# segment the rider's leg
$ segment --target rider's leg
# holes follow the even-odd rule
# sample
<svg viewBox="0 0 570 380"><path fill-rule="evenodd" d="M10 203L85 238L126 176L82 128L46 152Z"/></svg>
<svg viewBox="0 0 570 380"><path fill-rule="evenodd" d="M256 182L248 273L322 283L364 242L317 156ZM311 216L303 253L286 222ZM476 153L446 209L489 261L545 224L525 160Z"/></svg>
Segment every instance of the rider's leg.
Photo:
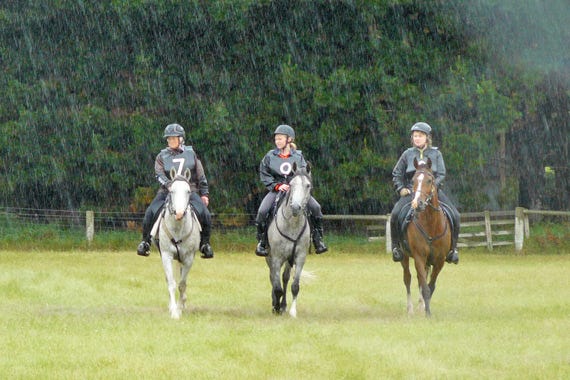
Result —
<svg viewBox="0 0 570 380"><path fill-rule="evenodd" d="M145 213L142 224L142 240L139 244L137 248L137 254L141 256L149 256L150 252L151 242L151 238L150 234L153 226L158 216L166 198L166 193L162 191L159 191L151 203L148 207Z"/></svg>
<svg viewBox="0 0 570 380"><path fill-rule="evenodd" d="M406 202L404 197L400 197L394 206L390 216L390 230L393 260L395 262L399 262L403 260L404 256L403 252L400 246L400 235L401 233L398 219L401 211Z"/></svg>
<svg viewBox="0 0 570 380"><path fill-rule="evenodd" d="M307 206L309 210L310 216L310 222L312 229L312 238L315 249L316 254L320 254L328 251L328 247L324 244L323 237L323 229L322 224L323 216L320 204L311 196Z"/></svg>
<svg viewBox="0 0 570 380"><path fill-rule="evenodd" d="M459 259L457 247L459 233L460 231L460 215L458 211L454 205L450 202L448 198L442 190L438 190L438 197L440 202L444 203L444 207L449 211L452 222L452 230L451 247L446 257L446 262L451 263L458 264Z"/></svg>
<svg viewBox="0 0 570 380"><path fill-rule="evenodd" d="M267 218L269 213L277 194L276 192L268 192L264 198L261 203L256 217L257 236L258 243L256 247L255 253L259 256L264 257L268 255L267 246L268 246L267 233Z"/></svg>
<svg viewBox="0 0 570 380"><path fill-rule="evenodd" d="M211 230L211 215L209 211L198 194L193 192L191 195L190 201L197 215L200 222L201 226L200 240L199 249L202 254L201 257L205 259L213 258L214 254L213 250L210 244Z"/></svg>

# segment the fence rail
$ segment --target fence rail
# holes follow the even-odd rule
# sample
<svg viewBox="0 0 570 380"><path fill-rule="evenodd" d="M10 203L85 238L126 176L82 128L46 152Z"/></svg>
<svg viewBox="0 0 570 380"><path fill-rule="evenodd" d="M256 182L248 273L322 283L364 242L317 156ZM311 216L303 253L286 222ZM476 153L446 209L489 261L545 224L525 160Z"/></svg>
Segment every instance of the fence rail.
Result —
<svg viewBox="0 0 570 380"><path fill-rule="evenodd" d="M516 251L522 250L525 238L530 237L530 225L529 216L542 217L552 216L570 218L570 211L534 210L529 210L518 206L515 210L503 211L489 211L465 213L461 214L461 232L459 236L458 247L468 248L485 246L489 251L498 246L514 245ZM385 222L382 224L377 223L366 225L366 231L369 241L385 240L387 253L391 251L390 222L389 224L390 214L386 215L354 215L350 216L340 215L325 215L325 220L354 220L380 222Z"/></svg>
<svg viewBox="0 0 570 380"><path fill-rule="evenodd" d="M462 231L459 237L458 247L477 247L484 246L491 251L495 246L514 245L516 251L523 249L524 239L530 237L530 219L538 220L545 217L555 217L570 218L570 211L536 210L529 210L518 206L514 211L489 211L465 213L461 214L461 225ZM91 242L97 231L112 230L139 230L144 213L67 210L60 210L0 207L0 226L13 225L49 224L64 228L84 228L87 240ZM331 224L340 223L341 228L346 228L348 223L363 227L369 241L385 240L387 253L391 251L390 227L390 214L384 215L325 215L324 220ZM248 225L254 216L246 214L219 214L213 216L214 222L221 226L231 227Z"/></svg>

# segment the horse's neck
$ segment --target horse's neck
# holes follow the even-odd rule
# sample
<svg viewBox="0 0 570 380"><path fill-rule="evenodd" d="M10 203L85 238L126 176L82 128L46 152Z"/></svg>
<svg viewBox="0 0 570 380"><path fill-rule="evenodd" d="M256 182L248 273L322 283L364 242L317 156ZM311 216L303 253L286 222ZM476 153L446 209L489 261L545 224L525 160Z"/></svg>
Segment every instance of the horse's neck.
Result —
<svg viewBox="0 0 570 380"><path fill-rule="evenodd" d="M418 213L418 218L422 224L426 229L437 229L444 225L445 221L445 215L442 210L439 202L437 196L434 196L430 204L428 204L423 212Z"/></svg>
<svg viewBox="0 0 570 380"><path fill-rule="evenodd" d="M191 210L192 209L188 208L184 216L180 220L176 220L176 213L171 213L167 206L165 211L163 219L163 223L167 223L166 224L168 228L174 231L179 231L184 229L188 225L192 222Z"/></svg>
<svg viewBox="0 0 570 380"><path fill-rule="evenodd" d="M285 201L279 208L276 217L280 222L288 224L292 226L303 225L306 217L304 212L302 211L296 216L294 216L291 210Z"/></svg>

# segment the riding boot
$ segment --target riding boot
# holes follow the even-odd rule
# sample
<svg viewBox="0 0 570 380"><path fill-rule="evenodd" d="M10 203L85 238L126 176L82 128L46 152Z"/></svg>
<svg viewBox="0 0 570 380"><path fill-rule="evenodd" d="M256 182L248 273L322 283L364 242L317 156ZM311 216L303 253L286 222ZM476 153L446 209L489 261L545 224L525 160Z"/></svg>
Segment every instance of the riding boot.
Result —
<svg viewBox="0 0 570 380"><path fill-rule="evenodd" d="M146 215L143 221L143 234L142 232L143 239L139 244L137 248L137 254L140 256L148 257L150 254L151 243L150 230L152 226L152 216L151 214L148 221Z"/></svg>
<svg viewBox="0 0 570 380"><path fill-rule="evenodd" d="M400 247L399 238L399 234L397 218L391 218L390 223L390 229L392 248L393 262L401 262L404 257L402 250Z"/></svg>
<svg viewBox="0 0 570 380"><path fill-rule="evenodd" d="M459 259L458 254L457 248L457 244L459 232L459 227L456 223L453 227L451 243L451 248L446 257L446 262L456 264L458 264Z"/></svg>
<svg viewBox="0 0 570 380"><path fill-rule="evenodd" d="M323 235L322 218L319 218L311 216L310 218L312 226L312 238L315 249L316 254L320 254L328 251L328 247L324 244L323 239Z"/></svg>
<svg viewBox="0 0 570 380"><path fill-rule="evenodd" d="M267 247L268 243L267 240L266 228L266 224L261 222L257 223L256 222L257 232L257 237L258 243L256 247L255 254L258 256L264 257L268 255Z"/></svg>
<svg viewBox="0 0 570 380"><path fill-rule="evenodd" d="M206 223L202 225L202 230L200 234L201 235L200 244L200 252L202 253L201 258L205 259L209 259L214 257L214 253L212 248L210 244L211 226Z"/></svg>
<svg viewBox="0 0 570 380"><path fill-rule="evenodd" d="M143 239L139 244L137 248L137 253L139 256L143 256L145 257L149 256L150 252L150 239Z"/></svg>

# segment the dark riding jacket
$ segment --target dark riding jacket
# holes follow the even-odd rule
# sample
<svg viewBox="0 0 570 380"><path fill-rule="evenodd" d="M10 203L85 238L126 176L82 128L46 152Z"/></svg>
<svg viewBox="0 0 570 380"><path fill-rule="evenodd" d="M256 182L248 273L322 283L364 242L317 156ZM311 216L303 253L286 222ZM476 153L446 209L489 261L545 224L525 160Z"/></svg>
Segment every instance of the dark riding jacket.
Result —
<svg viewBox="0 0 570 380"><path fill-rule="evenodd" d="M190 183L192 191L197 193L201 196L208 195L209 191L208 184L202 164L192 147L181 145L178 149L174 150L170 148L166 148L160 151L155 160L155 171L157 180L163 187L172 180L170 173L171 168L175 169L177 174L183 174L186 169L190 169L191 174Z"/></svg>
<svg viewBox="0 0 570 380"><path fill-rule="evenodd" d="M392 172L394 188L398 194L402 188L412 189L412 179L415 173L416 169L414 165L414 157L418 160L422 159L427 160L429 158L432 162L431 166L437 187L441 188L446 175L446 170L442 154L437 147L428 147L422 150L416 147L410 147L401 155Z"/></svg>
<svg viewBox="0 0 570 380"><path fill-rule="evenodd" d="M296 150L292 149L289 157L285 158L279 156L279 149L270 150L261 161L259 170L261 183L262 182L268 191L276 191L277 186L283 184L287 184L292 176L292 168L294 163L296 163L298 168L303 168L307 166L307 164L300 150Z"/></svg>

